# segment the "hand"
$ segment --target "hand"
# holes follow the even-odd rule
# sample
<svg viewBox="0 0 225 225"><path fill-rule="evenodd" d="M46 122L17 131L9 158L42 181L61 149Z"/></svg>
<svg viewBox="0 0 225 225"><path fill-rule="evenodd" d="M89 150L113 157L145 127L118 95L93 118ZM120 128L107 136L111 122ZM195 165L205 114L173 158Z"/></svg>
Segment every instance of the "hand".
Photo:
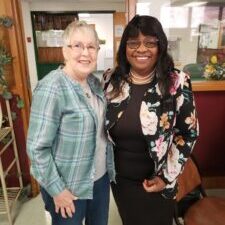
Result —
<svg viewBox="0 0 225 225"><path fill-rule="evenodd" d="M59 213L59 210L63 218L67 218L67 214L70 217L72 217L72 214L75 213L75 206L73 201L78 199L77 197L72 194L69 190L66 189L59 194L53 197L54 202L55 206L55 209L56 213Z"/></svg>
<svg viewBox="0 0 225 225"><path fill-rule="evenodd" d="M158 192L162 191L165 187L166 185L164 181L160 178L156 176L157 177L152 178L154 179L148 180L145 179L143 183L143 186L146 192Z"/></svg>

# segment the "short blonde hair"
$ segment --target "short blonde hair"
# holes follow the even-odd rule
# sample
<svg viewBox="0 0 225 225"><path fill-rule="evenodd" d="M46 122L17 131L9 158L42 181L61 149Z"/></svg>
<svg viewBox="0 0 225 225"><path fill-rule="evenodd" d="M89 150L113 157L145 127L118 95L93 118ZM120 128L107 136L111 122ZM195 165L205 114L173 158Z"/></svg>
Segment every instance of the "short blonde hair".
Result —
<svg viewBox="0 0 225 225"><path fill-rule="evenodd" d="M95 29L84 21L80 21L76 20L76 21L71 22L66 28L64 31L62 38L63 38L63 42L64 46L71 44L70 41L72 36L74 32L81 30L87 30L93 33L96 40L97 47L99 47L99 40L98 35Z"/></svg>

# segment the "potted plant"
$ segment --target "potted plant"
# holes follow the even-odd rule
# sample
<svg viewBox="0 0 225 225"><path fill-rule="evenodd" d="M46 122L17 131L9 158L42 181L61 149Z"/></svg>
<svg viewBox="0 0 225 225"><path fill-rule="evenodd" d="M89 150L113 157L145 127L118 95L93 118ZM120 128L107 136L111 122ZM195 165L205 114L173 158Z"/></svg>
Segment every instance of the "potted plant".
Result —
<svg viewBox="0 0 225 225"><path fill-rule="evenodd" d="M205 65L204 70L204 75L203 75L206 79L211 80L221 80L225 79L225 66L224 57L220 58L216 55L212 55L210 58L209 63Z"/></svg>

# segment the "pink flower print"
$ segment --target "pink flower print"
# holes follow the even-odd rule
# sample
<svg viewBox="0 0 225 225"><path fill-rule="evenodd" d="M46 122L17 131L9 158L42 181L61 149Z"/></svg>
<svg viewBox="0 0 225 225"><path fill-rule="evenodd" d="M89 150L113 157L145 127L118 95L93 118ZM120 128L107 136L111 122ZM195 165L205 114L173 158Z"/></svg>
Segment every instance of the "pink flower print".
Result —
<svg viewBox="0 0 225 225"><path fill-rule="evenodd" d="M152 151L156 152L158 159L161 160L161 159L165 154L167 150L167 142L163 142L164 138L162 135L159 139L157 139L155 143L156 145L153 149L152 147Z"/></svg>
<svg viewBox="0 0 225 225"><path fill-rule="evenodd" d="M170 89L170 94L172 95L176 94L178 88L180 84L180 79L177 73L173 72L175 73L172 73L170 74L172 78L173 82L173 84Z"/></svg>
<svg viewBox="0 0 225 225"><path fill-rule="evenodd" d="M158 118L155 112L150 111L149 112L148 107L145 102L142 102L140 112L140 117L142 128L144 135L153 135L155 134L157 130Z"/></svg>
<svg viewBox="0 0 225 225"><path fill-rule="evenodd" d="M175 145L172 145L169 154L167 162L167 170L165 171L165 175L167 179L171 182L177 177L181 170L181 164L179 162L179 152Z"/></svg>

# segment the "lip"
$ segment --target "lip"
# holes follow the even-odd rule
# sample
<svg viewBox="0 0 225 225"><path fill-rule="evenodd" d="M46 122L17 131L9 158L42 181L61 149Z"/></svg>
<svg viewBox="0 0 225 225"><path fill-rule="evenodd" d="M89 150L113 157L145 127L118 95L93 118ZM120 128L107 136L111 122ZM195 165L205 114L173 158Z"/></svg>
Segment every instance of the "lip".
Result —
<svg viewBox="0 0 225 225"><path fill-rule="evenodd" d="M79 63L84 64L90 64L92 62L89 60L79 60Z"/></svg>
<svg viewBox="0 0 225 225"><path fill-rule="evenodd" d="M136 60L139 62L144 62L149 60L150 58L151 60L151 56L133 56L135 59Z"/></svg>

